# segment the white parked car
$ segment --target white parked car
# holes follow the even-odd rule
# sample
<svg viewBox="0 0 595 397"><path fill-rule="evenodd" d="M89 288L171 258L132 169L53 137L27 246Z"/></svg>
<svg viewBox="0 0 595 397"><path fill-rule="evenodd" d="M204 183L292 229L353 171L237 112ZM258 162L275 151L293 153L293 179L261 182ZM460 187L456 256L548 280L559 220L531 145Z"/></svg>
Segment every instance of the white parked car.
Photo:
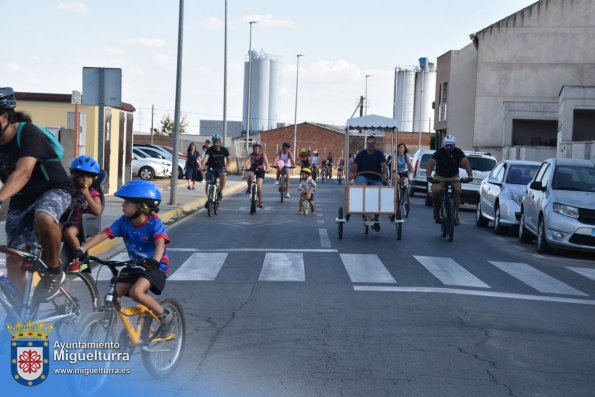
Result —
<svg viewBox="0 0 595 397"><path fill-rule="evenodd" d="M574 159L552 158L543 162L528 187L521 206L519 232L518 237L520 242L532 242L533 236L537 236L537 250L541 253L549 253L554 248L560 248L595 252L595 161Z"/></svg>
<svg viewBox="0 0 595 397"><path fill-rule="evenodd" d="M482 227L486 227L491 220L494 225L494 230L496 234L506 234L511 226L515 226L519 223L516 218L515 214L520 211L520 207L524 195L527 189L527 184L532 180L540 165L539 162L516 160L506 160L499 163L492 171L488 177L481 182L479 190L479 202L476 209L476 225Z"/></svg>
<svg viewBox="0 0 595 397"><path fill-rule="evenodd" d="M133 145L133 151L139 154L141 153L148 157L160 159L164 159L172 162L172 155L168 152L164 150L157 147L141 146ZM178 178L184 178L185 164L186 160L179 158L178 161Z"/></svg>
<svg viewBox="0 0 595 397"><path fill-rule="evenodd" d="M141 179L146 180L150 180L156 178L164 178L171 177L171 162L150 158L142 158L133 152L132 157L132 162L131 166L132 176L137 176Z"/></svg>

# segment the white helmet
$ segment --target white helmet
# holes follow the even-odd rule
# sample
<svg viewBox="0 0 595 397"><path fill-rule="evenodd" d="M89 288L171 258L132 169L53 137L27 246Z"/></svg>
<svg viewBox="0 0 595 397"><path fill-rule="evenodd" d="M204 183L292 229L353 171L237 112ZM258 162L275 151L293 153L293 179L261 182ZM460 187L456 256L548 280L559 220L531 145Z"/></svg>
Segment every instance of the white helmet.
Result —
<svg viewBox="0 0 595 397"><path fill-rule="evenodd" d="M453 135L446 135L443 140L443 145L451 145L455 146L456 144L456 137Z"/></svg>

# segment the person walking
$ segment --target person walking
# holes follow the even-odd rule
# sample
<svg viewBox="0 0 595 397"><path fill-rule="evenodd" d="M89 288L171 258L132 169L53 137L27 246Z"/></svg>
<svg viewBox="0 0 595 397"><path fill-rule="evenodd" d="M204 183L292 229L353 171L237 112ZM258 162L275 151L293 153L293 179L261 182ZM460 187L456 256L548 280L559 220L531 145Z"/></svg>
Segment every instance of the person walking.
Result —
<svg viewBox="0 0 595 397"><path fill-rule="evenodd" d="M195 190L195 181L202 181L202 174L200 168L200 153L198 152L194 143L191 143L187 150L187 155L185 167L185 177L188 183L187 188L189 190Z"/></svg>

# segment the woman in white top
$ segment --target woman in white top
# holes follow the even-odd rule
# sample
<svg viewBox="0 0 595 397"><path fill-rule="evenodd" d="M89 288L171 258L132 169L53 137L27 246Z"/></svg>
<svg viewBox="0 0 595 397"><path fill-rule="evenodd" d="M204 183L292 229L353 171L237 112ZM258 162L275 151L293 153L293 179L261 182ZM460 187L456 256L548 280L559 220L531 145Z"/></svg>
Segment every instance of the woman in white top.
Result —
<svg viewBox="0 0 595 397"><path fill-rule="evenodd" d="M278 153L273 162L274 165L276 165L280 159L285 163L282 170L277 167L276 181L276 185L278 185L279 179L282 171L286 174L285 183L286 198L290 198L289 190L290 188L290 180L291 168L295 165L295 161L291 152L289 149L291 145L287 142L282 143L282 150Z"/></svg>

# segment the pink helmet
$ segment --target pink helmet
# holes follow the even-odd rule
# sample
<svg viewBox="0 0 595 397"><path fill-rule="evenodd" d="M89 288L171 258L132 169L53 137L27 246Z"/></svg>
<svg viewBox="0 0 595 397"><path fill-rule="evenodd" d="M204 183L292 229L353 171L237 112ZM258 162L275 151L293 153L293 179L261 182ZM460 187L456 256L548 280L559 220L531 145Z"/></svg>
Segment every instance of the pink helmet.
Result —
<svg viewBox="0 0 595 397"><path fill-rule="evenodd" d="M278 160L277 165L279 169L281 169L285 167L285 164L283 160Z"/></svg>

